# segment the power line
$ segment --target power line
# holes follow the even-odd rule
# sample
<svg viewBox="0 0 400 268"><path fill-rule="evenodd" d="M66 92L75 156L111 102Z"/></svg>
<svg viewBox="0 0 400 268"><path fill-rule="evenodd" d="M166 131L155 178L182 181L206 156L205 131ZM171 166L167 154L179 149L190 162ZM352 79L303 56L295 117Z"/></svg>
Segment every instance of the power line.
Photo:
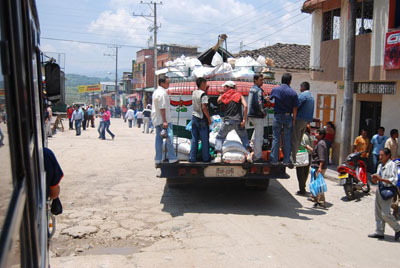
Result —
<svg viewBox="0 0 400 268"><path fill-rule="evenodd" d="M141 46L137 46L121 44L113 44L109 43L93 42L89 41L73 40L63 39L47 37L41 37L41 39L50 40L58 41L73 42L78 43L93 44L97 45L114 46L127 47L138 48L143 49L145 47Z"/></svg>
<svg viewBox="0 0 400 268"><path fill-rule="evenodd" d="M258 39L247 44L245 45L247 46L260 41L264 39L281 31L301 21L307 19L310 15L307 16L302 18L286 26L281 28L274 32L270 34ZM234 51L238 49L240 49L240 47L238 47L232 50L233 51Z"/></svg>

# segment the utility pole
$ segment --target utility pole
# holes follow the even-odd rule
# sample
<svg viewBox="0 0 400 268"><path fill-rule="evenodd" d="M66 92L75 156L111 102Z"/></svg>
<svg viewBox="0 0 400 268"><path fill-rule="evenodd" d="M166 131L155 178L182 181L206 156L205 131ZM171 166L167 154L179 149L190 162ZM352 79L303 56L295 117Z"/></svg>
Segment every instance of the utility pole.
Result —
<svg viewBox="0 0 400 268"><path fill-rule="evenodd" d="M346 59L345 66L344 96L343 109L343 119L341 123L340 142L340 152L339 163L344 162L347 156L351 151L351 147L352 117L353 105L354 83L355 47L355 37L356 15L356 0L349 0L349 9L348 30L348 34L346 35L345 56L346 54L345 61Z"/></svg>
<svg viewBox="0 0 400 268"><path fill-rule="evenodd" d="M108 47L111 48L115 49L115 54L104 54L104 56L108 56L115 57L115 64L116 62L115 69L115 105L118 106L119 106L119 98L118 81L118 49L122 47L120 46L114 45L116 46L112 46Z"/></svg>
<svg viewBox="0 0 400 268"><path fill-rule="evenodd" d="M157 69L157 31L160 26L157 25L157 5L161 5L164 3L160 2L155 2L151 1L149 2L145 2L141 1L140 3L149 5L150 9L152 9L153 13L153 15L145 15L141 14L139 15L134 13L131 15L138 17L142 17L151 21L149 18L153 18L153 27L149 27L149 31L153 31L153 35L154 35L153 39L154 43L154 88L158 87L157 86L157 77L155 73Z"/></svg>

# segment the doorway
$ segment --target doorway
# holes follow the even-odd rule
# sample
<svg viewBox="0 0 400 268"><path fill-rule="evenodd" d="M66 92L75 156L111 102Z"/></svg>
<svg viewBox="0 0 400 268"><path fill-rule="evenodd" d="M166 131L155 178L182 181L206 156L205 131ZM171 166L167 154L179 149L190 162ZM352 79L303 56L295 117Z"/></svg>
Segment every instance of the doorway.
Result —
<svg viewBox="0 0 400 268"><path fill-rule="evenodd" d="M360 115L359 134L360 134L362 129L366 130L368 134L368 137L371 139L374 134L376 134L381 123L381 118L382 102L361 101Z"/></svg>

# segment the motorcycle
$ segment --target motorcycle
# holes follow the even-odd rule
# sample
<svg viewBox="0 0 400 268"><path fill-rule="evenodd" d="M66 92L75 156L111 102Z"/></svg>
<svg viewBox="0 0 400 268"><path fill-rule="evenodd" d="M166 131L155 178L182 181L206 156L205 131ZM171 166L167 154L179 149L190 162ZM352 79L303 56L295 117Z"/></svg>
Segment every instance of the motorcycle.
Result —
<svg viewBox="0 0 400 268"><path fill-rule="evenodd" d="M367 168L365 163L360 159L363 152L356 152L358 153L353 153L347 156L345 163L344 163L337 168L339 175L340 185L343 185L346 196L349 201L355 199L355 191L361 191L365 193L370 193L370 186L367 180Z"/></svg>

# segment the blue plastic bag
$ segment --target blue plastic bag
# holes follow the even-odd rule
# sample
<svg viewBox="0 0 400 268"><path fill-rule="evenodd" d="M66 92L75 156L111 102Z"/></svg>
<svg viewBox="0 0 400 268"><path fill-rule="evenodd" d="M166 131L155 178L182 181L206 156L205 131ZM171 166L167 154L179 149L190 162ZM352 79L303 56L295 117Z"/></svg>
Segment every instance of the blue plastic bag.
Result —
<svg viewBox="0 0 400 268"><path fill-rule="evenodd" d="M400 159L396 159L395 161L394 159L394 163L397 165L398 169L398 177L397 186L400 190Z"/></svg>
<svg viewBox="0 0 400 268"><path fill-rule="evenodd" d="M191 132L192 128L192 121L190 121L186 126L186 130Z"/></svg>
<svg viewBox="0 0 400 268"><path fill-rule="evenodd" d="M309 186L310 191L313 196L317 196L318 194L323 193L327 191L327 186L323 176L320 172L317 177L318 178L315 178L315 174L316 172L315 168L311 168L311 180Z"/></svg>

